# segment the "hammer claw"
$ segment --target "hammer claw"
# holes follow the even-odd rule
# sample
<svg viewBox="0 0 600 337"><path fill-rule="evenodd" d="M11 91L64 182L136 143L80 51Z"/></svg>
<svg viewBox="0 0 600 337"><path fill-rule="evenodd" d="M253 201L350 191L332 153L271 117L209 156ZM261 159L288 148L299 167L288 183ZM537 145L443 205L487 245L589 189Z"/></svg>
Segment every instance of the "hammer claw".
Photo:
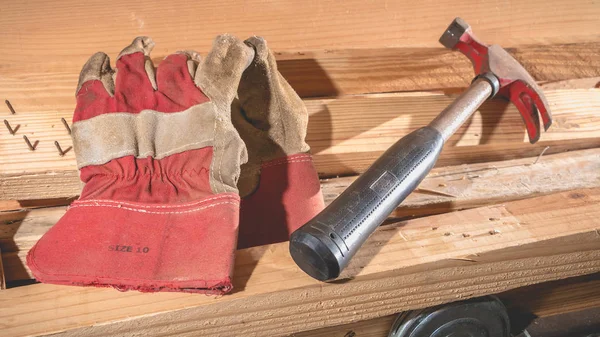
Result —
<svg viewBox="0 0 600 337"><path fill-rule="evenodd" d="M506 98L513 102L520 112L526 125L530 142L535 143L540 137L540 115L545 132L552 125L552 117L549 109L549 105L542 91L531 76L514 57L498 45L487 45L479 41L473 34L469 25L462 19L456 18L445 31L440 40L445 47L460 51L472 62L476 74L492 73L498 79L500 86L498 95Z"/></svg>
<svg viewBox="0 0 600 337"><path fill-rule="evenodd" d="M543 126L545 132L549 129L552 124L552 119L551 112L547 109L548 103L543 95L541 95L537 92L541 92L539 88L535 89L527 86L528 94L533 100L537 108L542 119Z"/></svg>
<svg viewBox="0 0 600 337"><path fill-rule="evenodd" d="M511 85L501 89L501 93L506 90L510 91L507 94L501 95L509 97L510 101L517 107L521 115L527 131L530 143L533 144L539 140L541 132L540 128L539 107L536 103L536 99L532 96L536 96L535 91L528 87L527 84L522 81L514 81Z"/></svg>

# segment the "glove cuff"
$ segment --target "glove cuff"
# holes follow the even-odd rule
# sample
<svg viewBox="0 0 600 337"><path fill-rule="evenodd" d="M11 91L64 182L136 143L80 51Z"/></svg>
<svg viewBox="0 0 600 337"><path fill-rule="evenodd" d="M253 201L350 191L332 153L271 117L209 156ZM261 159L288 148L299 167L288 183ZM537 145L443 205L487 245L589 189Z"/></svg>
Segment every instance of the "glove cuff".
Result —
<svg viewBox="0 0 600 337"><path fill-rule="evenodd" d="M224 193L205 198L196 202L176 205L158 204L148 204L107 200L91 200L75 201L60 221L32 248L27 257L27 263L38 281L53 284L114 287L120 290L159 291L174 291L195 293L222 294L232 290L231 280L237 235L239 211L239 195L232 193Z"/></svg>

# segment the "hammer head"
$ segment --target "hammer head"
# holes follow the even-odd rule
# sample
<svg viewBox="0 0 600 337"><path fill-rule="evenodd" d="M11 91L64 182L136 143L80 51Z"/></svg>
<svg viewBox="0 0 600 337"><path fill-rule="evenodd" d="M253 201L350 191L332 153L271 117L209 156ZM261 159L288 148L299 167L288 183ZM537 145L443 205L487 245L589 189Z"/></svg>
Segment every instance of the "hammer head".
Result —
<svg viewBox="0 0 600 337"><path fill-rule="evenodd" d="M540 137L540 115L545 131L552 125L552 119L548 103L542 91L531 76L511 55L498 45L487 45L478 41L472 32L470 26L462 19L456 18L450 25L441 37L440 42L447 48L460 51L471 60L476 74L493 73L499 80L500 88L497 94L511 101L518 109L522 116L528 132L529 139L532 144L538 141Z"/></svg>

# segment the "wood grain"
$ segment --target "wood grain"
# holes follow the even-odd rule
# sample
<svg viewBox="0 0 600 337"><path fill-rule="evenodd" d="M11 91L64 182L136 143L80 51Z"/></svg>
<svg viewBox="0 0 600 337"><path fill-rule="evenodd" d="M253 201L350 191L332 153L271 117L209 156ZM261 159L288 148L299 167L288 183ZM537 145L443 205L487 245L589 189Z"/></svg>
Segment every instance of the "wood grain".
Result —
<svg viewBox="0 0 600 337"><path fill-rule="evenodd" d="M219 298L185 294L159 294L121 293L113 290L58 286L39 284L9 289L0 293L0 314L6 334L13 336L59 333L63 336L107 336L127 334L197 336L226 336L232 331L245 336L275 336L389 315L393 313L506 290L532 284L600 271L600 236L598 232L600 213L600 189L572 191L498 205L451 213L398 223L379 229L359 252L338 282L320 283L304 275L289 257L287 243L265 246L239 251L236 256L235 293Z"/></svg>
<svg viewBox="0 0 600 337"><path fill-rule="evenodd" d="M596 148L544 156L539 158L531 158L434 168L413 193L392 213L392 217L400 218L430 215L526 198L574 189L600 187L600 149ZM326 202L332 201L355 180L356 176L322 180L322 189Z"/></svg>
<svg viewBox="0 0 600 337"><path fill-rule="evenodd" d="M497 295L513 315L521 315L515 318L523 319L523 314L535 317L545 317L593 308L600 306L600 274L596 274L528 286L508 291ZM351 336L362 337L387 337L391 327L397 315L390 315L369 320L338 326L297 333L290 336L297 337L347 337ZM512 321L512 327L517 322Z"/></svg>
<svg viewBox="0 0 600 337"><path fill-rule="evenodd" d="M307 140L312 149L317 169L322 177L356 174L363 171L386 149L397 140L414 129L425 125L452 101L452 97L431 93L398 93L342 97L334 99L317 99L305 101L310 114ZM529 144L520 115L514 107L505 102L496 100L486 103L447 143L438 162L441 166L538 156L546 146L550 146L546 154L600 146L600 89L550 91L546 92L554 117L554 123L549 132L543 133L540 141L533 146ZM0 133L0 150L4 154L0 159L0 199L10 199L19 200L73 196L81 189L75 168L74 152L70 151L63 157L59 156L52 142L58 138L65 148L71 144L67 133L60 122L61 115L47 111L35 113L22 113L10 116L12 124L21 125L22 131L40 142L36 151L29 151L20 137Z"/></svg>
<svg viewBox="0 0 600 337"><path fill-rule="evenodd" d="M394 313L394 315L385 316L343 325L319 329L291 334L290 337L347 337L351 336L364 337L388 337L389 331L390 331L395 320L398 315Z"/></svg>
<svg viewBox="0 0 600 337"><path fill-rule="evenodd" d="M51 142L58 139L65 149L70 146L70 138L60 123L61 116L69 120L73 109L73 91L80 67L93 52L101 49L113 57L136 35L151 35L158 44L152 55L155 62L176 50L194 48L205 54L214 36L225 31L243 37L262 34L278 54L282 70L303 97L463 87L470 80L471 68L462 56L442 50L436 41L455 13L461 13L483 41L516 48L510 50L539 81L550 82L597 77L600 4L585 0L567 3L509 1L501 4L487 1L393 2L336 1L302 2L237 1L213 3L181 1L136 3L96 1L82 3L70 0L55 3L38 0L3 4L1 17L0 96L10 99L18 113L4 116L20 128L14 137L0 131L0 199L22 199L2 201L2 209L24 206L21 200L72 197L80 190L71 150L64 159L59 157ZM0 327L5 335L35 335L55 333L68 336L152 335L207 336L230 335L232 331L244 336L278 335L388 315L397 311L423 307L521 286L600 270L598 227L600 191L581 190L394 224L378 231L353 263L344 282L323 284L307 278L291 263L285 243L237 252L235 293L218 299L194 295L121 293L108 289L86 289L38 284L0 291ZM426 123L450 101L448 97L397 94L310 101L311 123L308 136L322 177L359 173L391 143L413 129ZM449 143L439 164L444 165L537 156L545 146L551 146L546 154L600 146L597 91L562 91L551 98L558 122L537 146L528 146L516 111L496 102L485 108ZM426 209L467 207L475 192L485 184L468 171L468 185L424 186L428 190L456 188L461 194L452 201L433 195L420 195ZM536 188L543 180L529 173L529 180L513 186L515 193L502 197L543 194L556 190ZM54 223L60 214L49 210L30 210L40 225ZM18 228L18 242L33 242L36 232ZM39 143L36 152L29 152L21 139L24 134ZM25 249L4 254L20 264ZM575 175L571 168L559 167L557 175ZM557 188L574 188L574 178ZM19 250L17 241L0 243ZM514 168L510 180L523 173ZM497 235L488 235L490 228L500 231ZM583 174L591 178L590 165ZM508 186L497 181L498 189Z"/></svg>
<svg viewBox="0 0 600 337"><path fill-rule="evenodd" d="M440 48L334 49L323 51L276 52L279 70L301 97L320 97L356 94L427 90L454 90L468 86L474 75L473 68L469 60L460 53ZM507 49L536 80L543 84L561 81L586 80L600 76L600 61L597 56L600 52L600 42L588 43L549 45L529 45ZM78 69L69 75L50 72L44 73L46 67L40 67L35 74L38 85L32 87L31 79L23 73L14 74L6 73L6 77L0 85L0 94L10 100L18 112L30 110L45 110L53 104L62 109L62 102L74 102L74 92L78 79ZM156 67L165 56L160 56L153 59ZM597 82L590 80L590 84L582 88L593 88ZM73 112L72 107L65 107L67 115ZM44 100L33 100L37 96L44 96ZM48 90L53 93L53 97L47 97ZM0 111L9 109L3 106Z"/></svg>
<svg viewBox="0 0 600 337"><path fill-rule="evenodd" d="M562 80L547 82L540 85L544 90L549 90L572 89L579 89L600 88L600 77L589 77L587 78L583 78L566 80Z"/></svg>
<svg viewBox="0 0 600 337"><path fill-rule="evenodd" d="M457 52L438 48L386 48L384 49L359 49L295 52L280 52L276 54L279 70L301 97L316 97L371 93L380 93L406 91L447 90L467 87L473 79L473 68L470 61L463 55ZM579 88L592 89L598 81L592 80L600 75L600 43L581 43L579 44L525 46L507 49L532 77L543 84L580 80Z"/></svg>
<svg viewBox="0 0 600 337"><path fill-rule="evenodd" d="M391 217L403 218L436 214L494 204L576 189L600 187L600 149L590 149L541 157L535 165L532 158L507 161L435 168L413 193L392 213ZM32 275L26 266L25 258L28 251L60 218L66 212L66 207L51 207L38 209L22 209L17 211L0 213L0 248L4 253L3 258L6 262L5 274L8 281L31 279ZM321 182L326 205L333 201L356 177L331 178Z"/></svg>
<svg viewBox="0 0 600 337"><path fill-rule="evenodd" d="M600 274L597 273L589 275L583 276L570 279L560 280L534 286L516 289L499 294L499 296L505 304L509 310L520 312L528 312L533 314L537 317L545 317L584 310L590 308L595 308L600 307Z"/></svg>
<svg viewBox="0 0 600 337"><path fill-rule="evenodd" d="M0 29L4 33L0 38L3 51L0 60L5 73L23 73L43 65L48 70L63 74L77 72L88 56L101 49L113 57L136 36L149 35L156 41L155 56L161 57L182 49L195 49L204 53L209 49L214 36L227 32L243 38L255 35L263 35L274 50L286 51L351 48L359 49L389 47L439 47L438 39L457 13L473 25L474 32L485 42L510 47L528 44L574 43L584 41L598 41L600 34L597 19L600 14L600 5L592 1L554 2L550 5L544 1L508 1L500 5L491 1L465 1L459 3L449 0L424 3L379 1L367 2L356 0L340 2L331 0L302 2L290 1L231 1L215 3L196 3L180 0L168 2L151 1L132 5L118 1L90 1L83 3L73 0L50 3L40 0L12 3L4 5ZM29 13L23 20L22 13Z"/></svg>
<svg viewBox="0 0 600 337"><path fill-rule="evenodd" d="M68 198L39 199L21 200L0 200L0 213L17 210L23 210L41 208L59 206L69 205L76 197L70 197Z"/></svg>

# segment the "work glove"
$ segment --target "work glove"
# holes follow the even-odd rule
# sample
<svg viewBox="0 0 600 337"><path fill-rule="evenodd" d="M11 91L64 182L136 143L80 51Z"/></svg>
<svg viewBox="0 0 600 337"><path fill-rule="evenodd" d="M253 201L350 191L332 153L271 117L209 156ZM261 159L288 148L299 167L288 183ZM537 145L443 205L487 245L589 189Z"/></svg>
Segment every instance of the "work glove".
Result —
<svg viewBox="0 0 600 337"><path fill-rule="evenodd" d="M44 235L28 254L27 262L38 281L49 283L75 285L110 286L123 290L198 292L220 294L230 290L234 251L237 239L240 200L237 185L241 164L247 161L246 147L231 122L230 110L243 71L253 59L253 49L231 36L223 35L216 38L212 50L198 66L199 56L193 52L184 52L167 56L160 64L155 73L149 54L155 43L148 37L136 38L117 58L116 71L111 70L108 56L103 53L94 54L82 69L76 94L77 102L73 120L72 135L81 179L85 184L79 200L73 202L66 213L53 228Z"/></svg>
<svg viewBox="0 0 600 337"><path fill-rule="evenodd" d="M252 37L244 42L254 48L256 53L253 61L243 74L238 89L238 99L232 104L232 117L233 123L247 146L249 157L248 163L243 165L238 185L242 199L238 248L243 248L289 240L290 234L320 212L324 206L319 180L305 140L307 130L308 114L304 103L279 72L275 58L261 37Z"/></svg>

